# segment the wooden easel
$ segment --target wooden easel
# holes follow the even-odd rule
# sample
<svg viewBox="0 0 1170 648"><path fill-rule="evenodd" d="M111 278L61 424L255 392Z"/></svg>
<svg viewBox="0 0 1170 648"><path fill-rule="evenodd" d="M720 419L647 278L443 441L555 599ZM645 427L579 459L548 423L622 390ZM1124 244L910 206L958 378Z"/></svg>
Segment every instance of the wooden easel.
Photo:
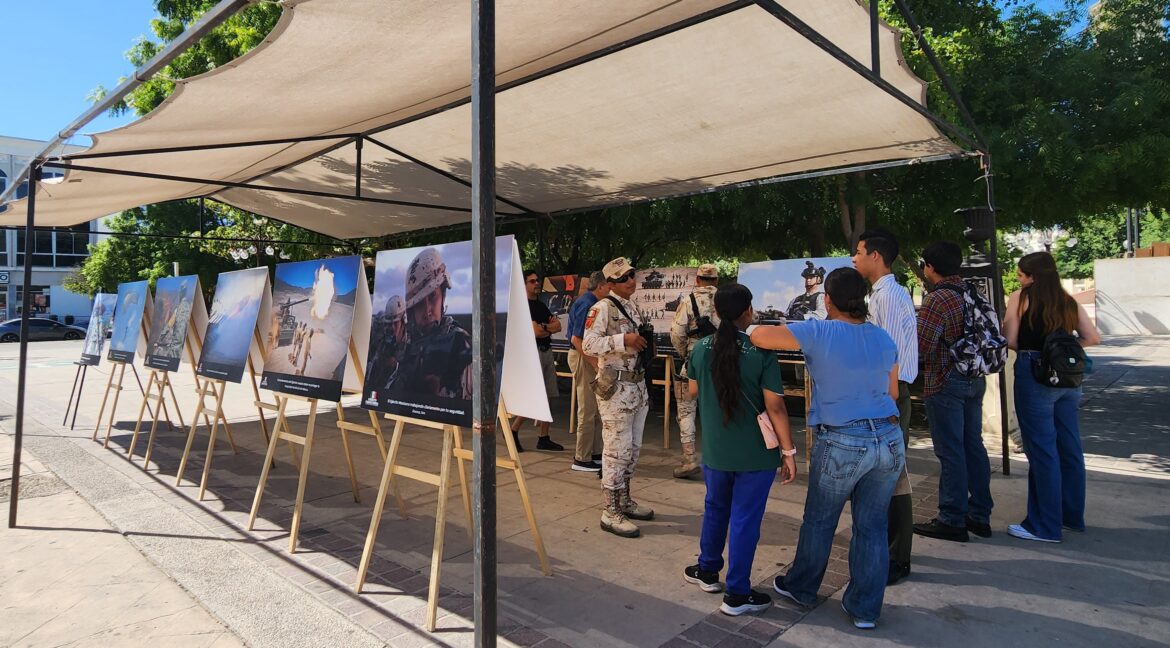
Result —
<svg viewBox="0 0 1170 648"><path fill-rule="evenodd" d="M674 373L674 360L672 355L666 354L662 354L658 357L664 358L664 368L665 372L662 380L653 380L651 384L664 386L664 412L663 435L663 449L669 449L670 445L671 413L671 403Z"/></svg>
<svg viewBox="0 0 1170 648"><path fill-rule="evenodd" d="M472 451L463 447L460 427L399 416L386 416L396 422L357 575L355 591L360 594L365 583L387 495L396 476L438 486L438 495L425 628L433 632L436 626L440 571L445 540L446 508L450 485L450 466L452 458L458 461L459 482L470 534L472 529L470 497L465 469L467 461L472 461ZM404 428L407 423L431 429L442 430L443 444L440 457L440 469L438 474L398 465L397 461ZM542 572L547 576L552 573L532 507L523 470L511 434L505 432L510 429L509 416L501 402L499 409L499 428L507 449L508 458L496 458L498 468L514 471L521 498L533 537ZM406 517L405 505L395 488L395 494L401 516Z"/></svg>
<svg viewBox="0 0 1170 648"><path fill-rule="evenodd" d="M139 433L143 420L143 413L153 397L156 401L156 407L152 415L152 420L144 462L144 468L149 468L149 461L159 420L159 415L165 405L165 400L168 390L180 421L180 427L185 429L185 424L182 418L181 409L179 405L169 378L170 372L158 369L152 369L148 377L147 387L137 416L137 420L127 452L129 461L133 462L133 455ZM156 386L157 386L157 393L153 393Z"/></svg>
<svg viewBox="0 0 1170 648"><path fill-rule="evenodd" d="M377 413L371 410L366 410L370 423L367 425L349 421L345 417L344 406L339 400L336 404L337 427L339 428L347 463L348 471L355 503L360 503L360 490L356 477L348 435L349 432L353 432L373 436L377 443L384 462L388 452L381 426ZM365 375L362 362L352 337L349 344L349 352L354 369L358 378L359 388L357 393L362 393ZM397 494L397 487L395 483L395 491Z"/></svg>
<svg viewBox="0 0 1170 648"><path fill-rule="evenodd" d="M113 366L110 373L97 419L97 423L90 440L96 441L97 435L102 425L102 419L110 393L114 392L114 398L109 411L103 445L104 448L108 448L116 411L123 385L124 374L126 366L130 366L142 392L145 394L141 382L137 377L136 369L129 363L118 361L110 361ZM170 418L165 403L162 403L162 413L166 417L169 429L173 429L173 423ZM150 408L151 417L156 416L154 408ZM114 373L118 373L117 384L114 383Z"/></svg>
<svg viewBox="0 0 1170 648"><path fill-rule="evenodd" d="M176 486L180 485L194 440L201 414L206 424L208 420L207 412L212 411L208 448L203 468L197 499L202 500L206 490L219 424L222 419L233 454L239 454L222 408L226 384L225 380L216 380L197 376L198 394L196 407L185 447L176 476ZM210 389L215 404L209 408L206 401Z"/></svg>

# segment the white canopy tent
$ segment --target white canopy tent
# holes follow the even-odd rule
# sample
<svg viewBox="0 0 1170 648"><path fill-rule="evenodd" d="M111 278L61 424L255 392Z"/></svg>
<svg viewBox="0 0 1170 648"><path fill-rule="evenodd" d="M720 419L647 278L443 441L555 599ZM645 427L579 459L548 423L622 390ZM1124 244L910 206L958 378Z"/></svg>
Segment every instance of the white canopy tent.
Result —
<svg viewBox="0 0 1170 648"><path fill-rule="evenodd" d="M882 25L877 42L881 77L901 98L846 66L769 11L773 3L709 0L559 0L555 2L502 0L496 4L497 215L548 214L690 193L746 181L884 161L905 161L961 154L923 109L925 85L906 68L895 31ZM92 149L57 160L67 169L62 183L41 185L36 212L37 226L71 225L139 205L203 196L342 239L382 235L467 222L470 218L470 6L467 2L393 3L380 0L286 0L282 19L263 44L232 64L178 83L175 93L151 114L123 128L95 135ZM793 0L778 7L859 61L871 57L869 12L853 0ZM27 200L10 203L0 224L24 224Z"/></svg>
<svg viewBox="0 0 1170 648"><path fill-rule="evenodd" d="M474 385L474 609L477 646L495 643L494 326L483 315L494 302L494 225L497 218L570 212L810 174L967 156L942 130L984 155L987 148L925 108L925 85L904 65L898 35L855 0L448 0L397 3L380 0L283 0L284 15L262 46L213 72L177 83L176 92L151 114L123 128L93 136L92 149L54 158L53 147L98 113L100 105L74 122L36 159L29 198L7 203L21 177L0 198L0 225L66 226L141 205L202 196L338 238L377 236L472 222L476 293L473 297ZM246 1L225 0L106 100L107 106ZM14 462L19 473L28 337L22 335ZM65 169L64 178L39 182L39 168ZM14 475L9 524L15 526L18 480ZM922 38L918 41L945 82L946 78ZM959 113L978 136L956 96ZM914 28L903 0L894 0ZM32 256L26 252L26 287Z"/></svg>

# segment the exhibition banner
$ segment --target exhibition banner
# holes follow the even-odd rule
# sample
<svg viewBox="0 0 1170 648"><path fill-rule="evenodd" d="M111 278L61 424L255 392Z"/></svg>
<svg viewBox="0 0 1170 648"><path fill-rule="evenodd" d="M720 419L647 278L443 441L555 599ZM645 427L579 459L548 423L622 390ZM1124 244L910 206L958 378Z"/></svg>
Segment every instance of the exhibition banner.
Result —
<svg viewBox="0 0 1170 648"><path fill-rule="evenodd" d="M140 342L143 316L149 298L148 281L121 283L118 290L117 299L108 355L108 360L122 362L132 362Z"/></svg>
<svg viewBox="0 0 1170 648"><path fill-rule="evenodd" d="M752 291L757 324L780 324L808 319L825 319L827 315L824 304L823 283L828 273L838 268L852 266L851 257L824 257L826 258L791 259L740 264L737 282L747 287Z"/></svg>
<svg viewBox="0 0 1170 648"><path fill-rule="evenodd" d="M81 357L81 364L92 366L99 364L106 337L112 330L114 314L118 295L111 293L99 293L95 296Z"/></svg>
<svg viewBox="0 0 1170 648"><path fill-rule="evenodd" d="M263 304L268 303L268 271L266 267L248 269L222 273L218 276L203 347L196 370L197 374L203 377L237 383L241 381L251 347L254 341L257 318Z"/></svg>
<svg viewBox="0 0 1170 648"><path fill-rule="evenodd" d="M419 248L383 251L377 255L372 321L362 404L368 409L446 424L470 426L472 414L472 366L471 313L473 282L470 241ZM518 250L511 236L496 238L496 277L495 320L498 344L495 350L497 385L512 413L542 420L551 420L528 310Z"/></svg>
<svg viewBox="0 0 1170 648"><path fill-rule="evenodd" d="M187 340L188 330L196 300L203 303L197 275L161 278L156 283L155 296L144 364L148 368L174 371L178 369Z"/></svg>
<svg viewBox="0 0 1170 648"><path fill-rule="evenodd" d="M676 309L685 302L695 286L697 267L676 267L674 268L657 268L638 270L635 276L637 287L631 299L641 314L641 318L651 322L656 334L669 334Z"/></svg>
<svg viewBox="0 0 1170 648"><path fill-rule="evenodd" d="M549 309L553 316L560 320L561 330L550 336L554 344L561 343L560 346L567 347L569 341L567 337L569 312L572 304L575 300L586 292L587 277L575 275L557 275L543 278L541 293L538 297Z"/></svg>
<svg viewBox="0 0 1170 648"><path fill-rule="evenodd" d="M352 330L359 283L366 290L361 258L357 256L335 258L280 264L276 266L272 292L272 311L267 322L261 322L261 330L266 346L263 376L260 386L273 391L332 401L340 401Z"/></svg>

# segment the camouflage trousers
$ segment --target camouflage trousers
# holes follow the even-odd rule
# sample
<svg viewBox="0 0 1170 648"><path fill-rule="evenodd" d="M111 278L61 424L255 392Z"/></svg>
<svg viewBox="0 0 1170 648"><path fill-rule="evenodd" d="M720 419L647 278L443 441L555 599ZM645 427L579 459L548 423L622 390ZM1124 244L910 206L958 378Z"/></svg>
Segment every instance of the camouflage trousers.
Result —
<svg viewBox="0 0 1170 648"><path fill-rule="evenodd" d="M601 481L603 490L619 490L627 484L634 471L640 455L645 422L649 407L648 393L644 383L619 382L617 390L609 400L598 400L598 408L602 421L603 452Z"/></svg>
<svg viewBox="0 0 1170 648"><path fill-rule="evenodd" d="M677 420L680 430L680 439L683 444L696 442L696 425L697 399L692 399L689 392L689 386L687 382L677 381L674 383L674 393L677 411Z"/></svg>

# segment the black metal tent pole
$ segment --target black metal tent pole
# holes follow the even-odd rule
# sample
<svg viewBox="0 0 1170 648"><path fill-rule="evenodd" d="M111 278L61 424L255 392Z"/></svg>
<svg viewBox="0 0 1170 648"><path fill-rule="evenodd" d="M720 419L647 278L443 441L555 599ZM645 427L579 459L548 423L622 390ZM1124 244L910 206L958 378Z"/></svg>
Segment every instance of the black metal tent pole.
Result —
<svg viewBox="0 0 1170 648"><path fill-rule="evenodd" d="M494 0L472 0L471 60L472 172L472 261L475 284L472 297L473 377L472 469L473 493L473 599L474 645L481 647L496 647L497 617L496 486L496 430L497 402L495 350L496 345L495 226L495 29Z"/></svg>
<svg viewBox="0 0 1170 648"><path fill-rule="evenodd" d="M14 431L14 443L8 527L15 528L17 524L22 446L23 440L28 351L29 323L31 304L31 279L34 249L34 224L36 195L41 174L40 159L34 159L30 165L28 179L29 187L25 233L23 276L22 280L21 321L19 347L19 362Z"/></svg>

